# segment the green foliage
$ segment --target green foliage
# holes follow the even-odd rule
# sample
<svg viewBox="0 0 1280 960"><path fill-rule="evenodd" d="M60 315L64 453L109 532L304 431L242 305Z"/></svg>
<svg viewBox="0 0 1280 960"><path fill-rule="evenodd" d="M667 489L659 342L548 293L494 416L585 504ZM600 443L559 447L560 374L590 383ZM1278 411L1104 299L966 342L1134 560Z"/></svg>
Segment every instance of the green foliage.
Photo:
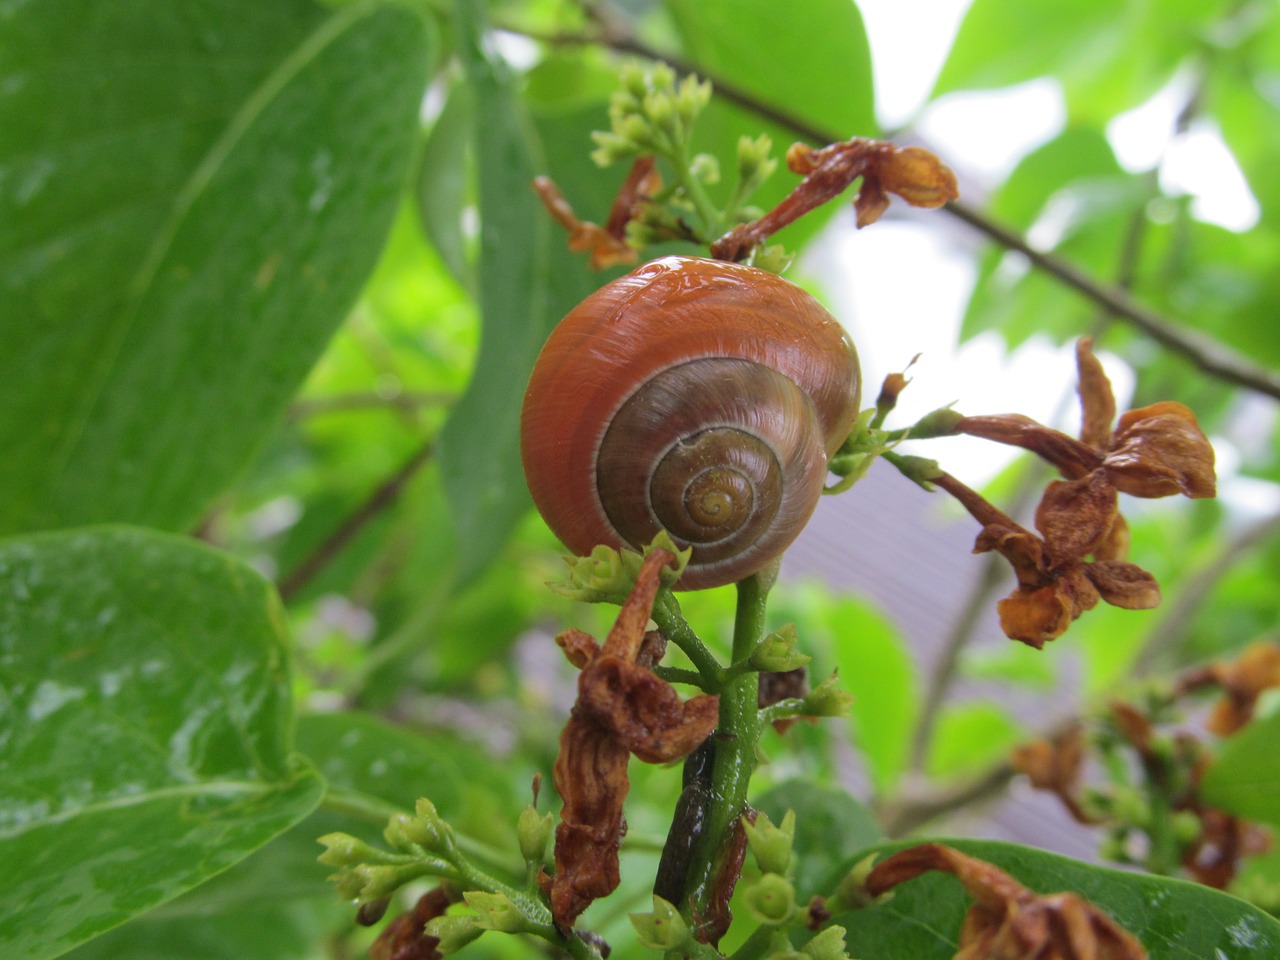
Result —
<svg viewBox="0 0 1280 960"><path fill-rule="evenodd" d="M0 761L0 849L8 869L0 883L0 946L13 955L49 957L174 897L230 867L311 812L321 796L321 780L295 753L281 610L268 585L237 560L183 540L127 528L104 528L7 540L0 548L0 653L6 693L0 704L0 725L5 732Z"/></svg>
<svg viewBox="0 0 1280 960"><path fill-rule="evenodd" d="M1029 888L1042 894L1073 890L1104 909L1111 917L1139 938L1153 960L1199 960L1206 957L1250 960L1280 949L1280 922L1256 908L1226 894L1187 882L1104 869L1028 848L992 842L946 841L959 850L997 865ZM954 877L931 873L896 887L892 896L867 909L839 914L835 921L846 927L851 953L897 960L951 960L958 946L955 932L972 901ZM929 916L927 924L912 922L911 918Z"/></svg>
<svg viewBox="0 0 1280 960"><path fill-rule="evenodd" d="M594 949L550 925L536 876L555 867L553 767L579 675L548 636L574 626L603 641L619 611L567 601L545 586L566 574L552 536L531 513L519 463L518 421L526 378L553 323L623 266L594 274L528 186L549 175L581 220L605 224L626 169L591 162L625 63L632 86L669 54L671 98L634 105L658 126L711 91L688 141L664 156L662 204L721 226L775 206L800 180L780 163L788 145L877 135L871 48L857 3L825 1L643 0L609 6L602 21L564 2L31 0L0 5L0 864L0 955L19 957L294 960L361 955L373 937L328 885L316 838L340 834L416 877L427 855L467 898L434 926L460 946L484 927L519 927L584 960ZM660 597L654 616L672 640L661 674L683 695L720 694L722 767L704 779L708 821L727 834L744 799L786 830L760 828L722 949L743 955L832 957L847 956L950 960L967 901L954 878L925 876L866 910L842 910L813 937L804 911L899 826L966 803L963 787L1004 766L1010 747L1131 687L1133 674L1175 673L1273 635L1280 625L1275 483L1280 477L1275 404L1176 344L1180 332L1204 334L1268 373L1280 364L1278 191L1280 10L1266 1L974 0L924 110L943 110L961 94L1045 79L1063 92L1068 123L983 193L958 163L964 198L988 216L1083 272L1084 293L996 242L977 252L962 336L994 332L1009 347L1094 333L1135 372L1134 406L1172 398L1195 408L1240 482L1223 504L1128 506L1133 557L1161 580L1166 608L1147 617L1095 609L1048 650L966 645L955 671L994 700L954 704L951 681L882 608L889 601L781 581L765 609L766 584ZM1280 929L1249 903L1280 910L1276 857L1245 860L1229 895L1177 881L1098 869L1024 847L956 841L1041 891L1076 889L1141 936L1155 960L1280 954ZM679 767L631 764L619 891L581 917L625 959L674 945L707 959L689 905L652 900L652 882L682 786ZM1280 830L1275 713L1212 745L1201 798L1226 812ZM1261 209L1248 231L1214 224L1163 168L1189 131L1219 133ZM1122 167L1113 121L1160 90L1181 116L1156 170ZM1115 282L1158 316L1174 342L1103 314L1096 289ZM875 421L875 450L851 444L834 466L853 479L903 433ZM803 218L777 237L798 252L845 207L847 196ZM715 853L706 829L690 841L693 897L707 898ZM531 942L488 932L462 956L521 958ZM759 671L793 670L773 713L756 712ZM446 826L448 864L423 841L423 794ZM1015 720L1000 700L1003 683L1054 705ZM886 564L915 564L891 539L849 544ZM641 255L708 253L679 233ZM1026 481L1013 469L989 499L1007 505ZM634 580L634 563L601 592L618 603ZM932 583L916 578L913 603L940 603ZM389 917L414 906L415 888L389 904ZM765 721L804 718L782 734ZM913 120L897 141L923 139Z"/></svg>

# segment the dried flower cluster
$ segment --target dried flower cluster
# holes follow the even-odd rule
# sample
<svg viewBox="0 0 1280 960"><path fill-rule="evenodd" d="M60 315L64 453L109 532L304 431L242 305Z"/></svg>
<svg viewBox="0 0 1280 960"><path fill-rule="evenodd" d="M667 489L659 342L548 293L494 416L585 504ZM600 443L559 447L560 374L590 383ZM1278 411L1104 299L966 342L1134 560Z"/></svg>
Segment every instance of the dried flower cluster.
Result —
<svg viewBox="0 0 1280 960"><path fill-rule="evenodd" d="M635 584L603 646L583 631L569 630L556 638L569 660L580 669L577 701L563 733L552 776L564 803L554 849L556 875L548 881L553 915L561 929L568 929L591 902L612 892L619 885L618 848L625 830L622 805L629 788L627 766L631 754L648 763L668 763L689 755L710 735L717 721L718 696L702 695L682 701L673 687L652 672L666 645L659 633L645 633L660 582L661 569L677 559L671 553L657 548L646 557Z"/></svg>
<svg viewBox="0 0 1280 960"><path fill-rule="evenodd" d="M1109 857L1129 861L1126 840L1130 833L1170 828L1150 815L1150 794L1177 819L1171 868L1180 863L1186 874L1198 882L1223 889L1234 879L1244 858L1270 849L1270 837L1263 828L1206 804L1200 796L1200 782L1213 757L1202 741L1183 727L1167 733L1160 725L1180 716L1174 708L1185 695L1211 687L1223 692L1206 722L1210 732L1224 736L1237 732L1253 718L1258 696L1266 689L1280 687L1280 646L1261 642L1246 648L1235 661L1220 662L1185 673L1176 683L1171 694L1159 697L1145 708L1119 701L1111 703L1099 730L1089 731L1079 723L1058 736L1020 746L1013 755L1013 765L1037 788L1054 793L1078 822L1110 828ZM1103 769L1111 772L1113 782L1104 790L1085 792L1081 783L1086 758L1092 751L1104 755ZM1138 785L1116 777L1115 771L1131 770L1142 778ZM1105 758L1121 750L1129 755L1108 763ZM1148 837L1148 849L1158 842Z"/></svg>
<svg viewBox="0 0 1280 960"><path fill-rule="evenodd" d="M580 220L553 181L546 177L536 177L533 182L535 192L554 220L569 232L568 249L574 252L590 252L589 262L592 269L631 263L637 259L637 252L627 242L627 227L633 221L639 219L649 203L651 197L661 186L661 177L656 168L654 156L642 156L635 160L613 203L605 226Z"/></svg>
<svg viewBox="0 0 1280 960"><path fill-rule="evenodd" d="M1073 892L1038 895L993 865L939 844L925 844L897 853L873 868L864 884L871 895L878 896L928 871L944 871L957 877L974 901L963 922L955 960L1145 960L1147 954L1140 942L1094 905Z"/></svg>
<svg viewBox="0 0 1280 960"><path fill-rule="evenodd" d="M1127 560L1128 528L1118 509L1118 492L1151 499L1180 493L1195 498L1215 496L1214 451L1188 408L1175 402L1162 402L1125 413L1111 429L1116 407L1110 384L1091 349L1091 340L1084 339L1076 346L1083 425L1079 440L1017 414L960 418L954 431L1029 449L1057 468L1065 479L1049 483L1035 514L1033 534L955 479L943 473L933 481L955 496L983 526L974 552L996 551L1008 560L1017 578L1017 589L999 604L1000 623L1008 636L1038 648L1062 634L1076 618L1102 600L1124 609L1149 609L1160 604L1159 586L1149 573Z"/></svg>
<svg viewBox="0 0 1280 960"><path fill-rule="evenodd" d="M888 193L896 194L913 206L935 208L959 197L955 175L937 156L919 147L900 148L891 143L863 138L855 138L816 149L797 142L787 151L788 169L805 177L782 202L759 219L732 229L712 245L712 255L721 259L741 260L772 234L838 196L861 178L861 185L854 201L858 228L876 222L889 206Z"/></svg>

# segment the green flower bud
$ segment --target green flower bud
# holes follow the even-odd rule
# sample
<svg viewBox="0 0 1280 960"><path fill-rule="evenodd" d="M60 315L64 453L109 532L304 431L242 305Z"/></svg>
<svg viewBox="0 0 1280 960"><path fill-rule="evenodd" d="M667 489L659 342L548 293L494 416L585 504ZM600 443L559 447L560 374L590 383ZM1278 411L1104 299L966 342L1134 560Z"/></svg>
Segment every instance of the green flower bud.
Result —
<svg viewBox="0 0 1280 960"><path fill-rule="evenodd" d="M794 839L796 818L794 811L788 809L780 825L774 825L764 813L759 814L754 825L744 818L742 822L749 846L762 872L768 874L784 875L790 864Z"/></svg>
<svg viewBox="0 0 1280 960"><path fill-rule="evenodd" d="M427 873L427 869L422 864L382 865L362 864L345 869L333 878L340 894L345 898L368 902L388 897L405 884Z"/></svg>
<svg viewBox="0 0 1280 960"><path fill-rule="evenodd" d="M637 99L642 98L647 91L649 82L648 75L643 64L637 61L628 61L621 66L619 77L621 86L629 94Z"/></svg>
<svg viewBox="0 0 1280 960"><path fill-rule="evenodd" d="M692 126L697 117L709 102L712 94L712 84L708 81L702 81L693 75L689 75L681 81L675 100L676 106L686 129Z"/></svg>
<svg viewBox="0 0 1280 960"><path fill-rule="evenodd" d="M519 815L517 826L518 839L522 855L526 863L536 866L544 862L547 846L553 830L554 820L552 814L539 815L536 809L531 805L524 808Z"/></svg>
<svg viewBox="0 0 1280 960"><path fill-rule="evenodd" d="M1124 823L1143 828L1151 822L1151 811L1150 806L1139 790L1131 787L1121 787L1116 790L1114 796L1113 814L1116 818Z"/></svg>
<svg viewBox="0 0 1280 960"><path fill-rule="evenodd" d="M564 557L569 570L568 583L549 583L550 588L560 596L584 602L606 602L622 604L634 586L645 555L656 549L664 549L677 557L676 567L664 567L659 575L662 586L670 587L678 580L691 556L691 548L680 550L666 531L661 531L641 554L631 550L618 551L602 545L594 548L588 557Z"/></svg>
<svg viewBox="0 0 1280 960"><path fill-rule="evenodd" d="M838 925L832 925L819 933L808 942L802 949L802 953L813 960L848 960L845 942L845 929Z"/></svg>
<svg viewBox="0 0 1280 960"><path fill-rule="evenodd" d="M717 184L720 179L720 169L718 159L709 153L699 153L691 159L689 169L693 177L705 184Z"/></svg>
<svg viewBox="0 0 1280 960"><path fill-rule="evenodd" d="M1199 817L1193 812L1184 810L1172 814L1171 825L1174 836L1179 845L1186 846L1196 841L1203 831L1203 826Z"/></svg>
<svg viewBox="0 0 1280 960"><path fill-rule="evenodd" d="M662 91L669 91L674 88L676 76L674 69L668 64L664 62L658 62L653 65L649 73L648 82L650 89Z"/></svg>
<svg viewBox="0 0 1280 960"><path fill-rule="evenodd" d="M796 669L810 662L811 657L801 653L796 649L798 641L796 624L786 624L764 638L750 657L750 664L754 669L764 672L785 672Z"/></svg>
<svg viewBox="0 0 1280 960"><path fill-rule="evenodd" d="M902 475L928 491L932 491L931 481L940 476L942 471L937 461L912 455L900 455L894 460L894 464Z"/></svg>
<svg viewBox="0 0 1280 960"><path fill-rule="evenodd" d="M337 867L350 866L371 861L376 862L387 859L386 852L377 849L357 838L344 833L330 833L319 838L318 842L327 848L317 859L324 865Z"/></svg>
<svg viewBox="0 0 1280 960"><path fill-rule="evenodd" d="M803 698L804 711L806 715L820 717L838 717L847 715L854 699L852 695L838 686L838 674L834 674Z"/></svg>
<svg viewBox="0 0 1280 960"><path fill-rule="evenodd" d="M757 921L770 925L778 925L786 923L795 912L795 891L793 885L783 877L775 873L767 873L748 889L744 899L748 909Z"/></svg>
<svg viewBox="0 0 1280 960"><path fill-rule="evenodd" d="M922 418L910 428L909 435L911 439L921 439L955 435L958 423L964 419L964 415L948 406L933 411Z"/></svg>
<svg viewBox="0 0 1280 960"><path fill-rule="evenodd" d="M640 944L651 949L667 951L678 951L692 943L692 937L687 925L678 910L668 901L654 894L652 913L642 914L630 914L629 918L637 934L637 938Z"/></svg>
<svg viewBox="0 0 1280 960"><path fill-rule="evenodd" d="M495 930L500 932L513 933L525 932L529 927L529 921L505 893L488 893L480 891L469 891L464 894L465 903L477 912L472 922L482 930Z"/></svg>
<svg viewBox="0 0 1280 960"><path fill-rule="evenodd" d="M771 157L772 142L768 134L754 138L744 135L738 140L737 159L740 194L745 197L755 190L757 186L773 174L777 167L777 160Z"/></svg>
<svg viewBox="0 0 1280 960"><path fill-rule="evenodd" d="M450 955L471 943L484 932L484 928L478 926L474 916L456 915L447 915L434 918L425 925L424 933L428 936L435 937L438 941L436 948L441 955Z"/></svg>
<svg viewBox="0 0 1280 960"><path fill-rule="evenodd" d="M784 273L794 260L794 255L781 244L775 244L760 248L756 248L750 259L750 265L767 272L779 274ZM753 212L751 219L759 216Z"/></svg>
<svg viewBox="0 0 1280 960"><path fill-rule="evenodd" d="M867 879L874 866L878 855L870 854L855 864L839 883L835 892L826 902L826 909L834 914L844 910L861 909L871 905L874 901L867 891L865 885Z"/></svg>

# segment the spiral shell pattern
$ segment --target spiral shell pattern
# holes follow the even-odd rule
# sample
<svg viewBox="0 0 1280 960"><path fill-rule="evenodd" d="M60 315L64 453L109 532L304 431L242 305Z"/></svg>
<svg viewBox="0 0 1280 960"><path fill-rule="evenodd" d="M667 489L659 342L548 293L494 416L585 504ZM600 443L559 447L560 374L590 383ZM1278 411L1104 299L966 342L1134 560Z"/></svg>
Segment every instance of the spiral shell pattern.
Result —
<svg viewBox="0 0 1280 960"><path fill-rule="evenodd" d="M813 511L826 479L826 462L850 431L858 409L859 377L855 349L838 323L810 295L773 274L720 261L670 256L650 263L596 291L571 312L553 332L535 366L522 413L522 458L534 501L551 528L575 553L586 554L597 544L640 547L664 529L694 553L679 586L688 590L732 582L760 569L790 544Z"/></svg>

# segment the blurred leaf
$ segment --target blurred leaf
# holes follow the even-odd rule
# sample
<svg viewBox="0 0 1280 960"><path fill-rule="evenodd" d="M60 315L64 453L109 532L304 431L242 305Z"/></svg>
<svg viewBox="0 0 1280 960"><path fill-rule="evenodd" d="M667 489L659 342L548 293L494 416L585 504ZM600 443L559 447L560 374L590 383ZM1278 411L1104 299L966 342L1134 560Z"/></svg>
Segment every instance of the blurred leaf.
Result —
<svg viewBox="0 0 1280 960"><path fill-rule="evenodd" d="M520 463L518 426L524 391L533 363L556 319L548 310L546 247L549 235L549 223L529 185L537 173L529 127L505 66L485 53L481 36L484 26L481 0L457 0L455 7L458 41L474 103L473 132L480 199L481 243L478 283L483 329L480 353L472 381L442 432L439 454L443 478L454 512L459 584L469 581L495 556L531 503Z"/></svg>
<svg viewBox="0 0 1280 960"><path fill-rule="evenodd" d="M1214 889L1184 881L1094 867L1053 854L1005 843L945 840L960 851L995 864L1040 894L1073 890L1105 910L1114 920L1141 940L1152 960L1250 960L1280 953L1280 922L1253 906ZM866 909L838 915L832 921L846 927L850 954L886 960L953 960L962 918L972 902L955 877L932 872L895 888L893 897ZM893 852L910 844L897 844L883 850Z"/></svg>
<svg viewBox="0 0 1280 960"><path fill-rule="evenodd" d="M1167 81L1184 58L1197 51L1218 10L1225 5L1199 0L1126 0L1120 4L1099 0L1042 0L1036 3L1020 3L1015 0L975 0L965 17L933 90L934 98L953 91L1008 86L1050 75L1063 86L1072 116L1103 120L1141 103Z"/></svg>
<svg viewBox="0 0 1280 960"><path fill-rule="evenodd" d="M1253 722L1223 741L1216 757L1203 776L1200 794L1208 804L1244 818L1280 827L1280 751L1276 747L1280 740L1280 713Z"/></svg>
<svg viewBox="0 0 1280 960"><path fill-rule="evenodd" d="M819 785L803 780L792 780L777 785L753 801L753 806L767 814L773 823L778 824L789 809L796 813L796 834L793 848L794 880L802 902L814 895L830 893L842 874L841 870L854 853L880 842L883 837L872 814L843 790Z"/></svg>
<svg viewBox="0 0 1280 960"><path fill-rule="evenodd" d="M1008 754L1015 745L1025 738L1027 732L1015 722L1006 709L991 703L978 703L946 706L940 713L936 730L931 743L927 766L930 775L941 778L958 776L978 770Z"/></svg>
<svg viewBox="0 0 1280 960"><path fill-rule="evenodd" d="M912 660L903 638L895 626L872 608L858 601L847 599L834 603L826 621L834 636L841 685L855 695L852 718L855 741L863 752L873 782L879 794L890 792L907 763L911 730L916 714L916 678Z"/></svg>
<svg viewBox="0 0 1280 960"><path fill-rule="evenodd" d="M189 527L246 464L345 314L371 269L389 224L414 143L414 119L425 81L430 37L423 19L404 8L361 4L330 11L307 2L170 4L145 0L103 5L87 0L45 0L11 9L0 44L4 88L0 124L8 133L0 150L0 176L19 189L0 192L0 281L9 310L0 341L0 530L15 531L111 518L171 528Z"/></svg>
<svg viewBox="0 0 1280 960"><path fill-rule="evenodd" d="M443 108L433 124L422 153L417 176L417 207L425 232L454 279L467 289L474 289L476 279L468 257L468 244L462 227L468 198L468 179L467 156L471 138L474 113L471 90L465 83L457 82L450 87Z"/></svg>
<svg viewBox="0 0 1280 960"><path fill-rule="evenodd" d="M0 853L7 868L0 883L0 945L7 956L51 957L171 898L226 869L305 816L323 792L319 777L293 754L291 704L280 608L268 583L239 562L188 540L126 528L102 528L10 540L0 545L0 661L5 679L0 709Z"/></svg>
<svg viewBox="0 0 1280 960"><path fill-rule="evenodd" d="M998 648L967 649L963 655L962 668L965 677L986 680L1000 680L1038 689L1050 689L1055 685L1057 678L1053 656L1053 650L1061 648L1050 647L1043 651L1038 651L1024 644L1001 644Z"/></svg>

